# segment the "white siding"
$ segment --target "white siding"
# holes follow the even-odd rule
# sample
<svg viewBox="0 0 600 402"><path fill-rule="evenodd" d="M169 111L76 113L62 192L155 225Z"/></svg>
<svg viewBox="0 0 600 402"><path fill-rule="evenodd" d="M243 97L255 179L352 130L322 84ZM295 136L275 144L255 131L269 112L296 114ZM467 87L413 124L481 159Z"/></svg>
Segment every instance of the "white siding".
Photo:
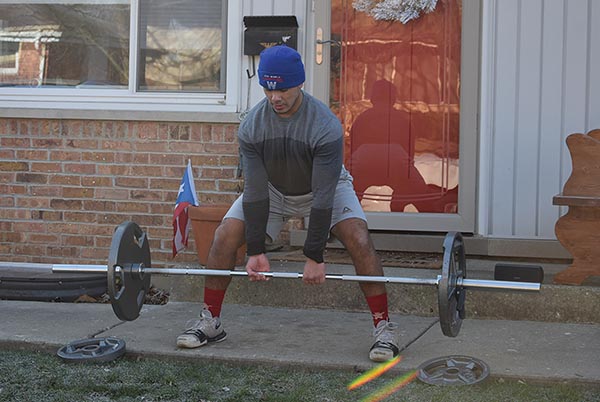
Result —
<svg viewBox="0 0 600 402"><path fill-rule="evenodd" d="M478 233L485 236L500 238L554 239L554 225L559 216L560 209L552 204L552 197L560 192L571 171L571 159L564 139L572 132L584 132L600 127L600 62L600 28L591 22L600 18L600 0L484 0L482 56L482 75L480 173L479 183L480 195Z"/></svg>

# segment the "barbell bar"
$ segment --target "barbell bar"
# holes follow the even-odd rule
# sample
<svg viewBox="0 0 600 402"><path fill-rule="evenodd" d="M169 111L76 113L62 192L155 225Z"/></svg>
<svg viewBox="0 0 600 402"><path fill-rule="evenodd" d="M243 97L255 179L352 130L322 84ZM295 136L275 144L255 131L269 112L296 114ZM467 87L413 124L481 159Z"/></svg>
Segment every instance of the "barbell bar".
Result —
<svg viewBox="0 0 600 402"><path fill-rule="evenodd" d="M126 321L135 320L139 315L150 287L151 275L189 275L212 276L248 276L247 271L238 271L211 269L152 268L148 236L135 222L127 221L117 227L112 239L107 265L59 264L51 264L52 272L61 273L102 273L107 275L107 287L113 310L119 319ZM464 244L461 234L457 232L449 232L444 239L443 248L443 260L441 274L434 278L397 277L326 274L326 279L333 280L434 286L438 287L438 302L440 325L444 335L454 337L458 335L465 315L466 289L525 291L540 291L541 283L487 280L466 278L467 271ZM289 279L302 279L302 273L278 272L263 272L266 277Z"/></svg>

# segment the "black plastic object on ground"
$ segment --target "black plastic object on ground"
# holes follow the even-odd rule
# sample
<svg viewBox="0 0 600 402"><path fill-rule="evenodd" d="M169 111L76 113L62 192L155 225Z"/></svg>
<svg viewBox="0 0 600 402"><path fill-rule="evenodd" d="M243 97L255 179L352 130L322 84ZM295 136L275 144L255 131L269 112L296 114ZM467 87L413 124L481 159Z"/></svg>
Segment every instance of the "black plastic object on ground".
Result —
<svg viewBox="0 0 600 402"><path fill-rule="evenodd" d="M471 385L483 381L489 374L489 367L481 360L466 356L454 355L452 356L442 357L429 360L419 366L417 373L417 378L423 382L433 385Z"/></svg>
<svg viewBox="0 0 600 402"><path fill-rule="evenodd" d="M1 263L0 268L0 299L35 301L54 301L71 302L76 300L83 295L98 297L107 292L107 277L103 274L96 275L69 273L52 273L51 264L39 264Z"/></svg>
<svg viewBox="0 0 600 402"><path fill-rule="evenodd" d="M106 362L114 360L121 356L125 353L125 341L118 338L110 337L105 338L92 338L74 341L60 348L57 353L60 358L68 362Z"/></svg>

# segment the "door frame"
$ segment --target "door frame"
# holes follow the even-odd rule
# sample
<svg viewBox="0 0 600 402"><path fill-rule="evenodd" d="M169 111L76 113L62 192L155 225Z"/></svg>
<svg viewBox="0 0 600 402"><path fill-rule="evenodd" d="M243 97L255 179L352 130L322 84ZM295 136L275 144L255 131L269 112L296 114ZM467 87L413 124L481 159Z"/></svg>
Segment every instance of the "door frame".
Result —
<svg viewBox="0 0 600 402"><path fill-rule="evenodd" d="M432 213L365 212L370 230L436 232L459 231L465 233L474 233L476 221L477 180L478 120L480 76L480 50L481 0L462 0L461 66L459 136L459 195L458 212L454 214ZM330 44L322 44L323 60L321 64L316 64L317 42L317 29L322 29L324 41L330 40L331 0L314 1L308 0L306 47L307 91L327 104L329 103Z"/></svg>

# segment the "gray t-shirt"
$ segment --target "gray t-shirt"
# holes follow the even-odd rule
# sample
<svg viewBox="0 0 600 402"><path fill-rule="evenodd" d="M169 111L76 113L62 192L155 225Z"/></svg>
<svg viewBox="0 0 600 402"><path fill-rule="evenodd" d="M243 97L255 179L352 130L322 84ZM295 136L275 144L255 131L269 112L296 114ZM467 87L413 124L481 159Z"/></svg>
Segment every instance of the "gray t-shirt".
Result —
<svg viewBox="0 0 600 402"><path fill-rule="evenodd" d="M335 190L342 169L343 155L343 129L338 119L325 104L303 91L303 101L298 111L288 118L283 118L274 112L266 97L254 107L240 125L238 133L245 179L243 199L248 255L265 253L265 236L269 210L268 181L283 195L301 195L313 192L313 200L310 216L308 232L304 247L304 255L318 262L323 262L323 253L328 236Z"/></svg>

